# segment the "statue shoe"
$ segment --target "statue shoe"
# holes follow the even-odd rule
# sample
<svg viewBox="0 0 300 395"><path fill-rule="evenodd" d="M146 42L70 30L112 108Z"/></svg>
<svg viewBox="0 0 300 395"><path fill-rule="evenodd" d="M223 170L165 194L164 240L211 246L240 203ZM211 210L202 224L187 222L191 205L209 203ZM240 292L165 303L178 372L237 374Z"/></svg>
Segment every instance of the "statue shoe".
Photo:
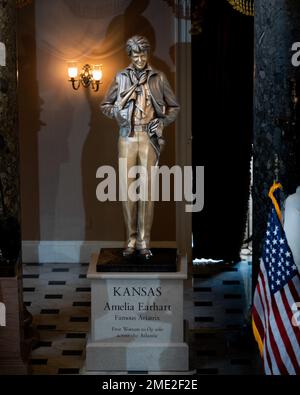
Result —
<svg viewBox="0 0 300 395"><path fill-rule="evenodd" d="M150 259L153 255L150 249L144 248L145 249L140 249L139 252L140 256L141 256L146 259L148 259L146 260Z"/></svg>
<svg viewBox="0 0 300 395"><path fill-rule="evenodd" d="M127 247L124 251L123 249L123 257L127 257L133 255L135 253L135 249L131 247Z"/></svg>

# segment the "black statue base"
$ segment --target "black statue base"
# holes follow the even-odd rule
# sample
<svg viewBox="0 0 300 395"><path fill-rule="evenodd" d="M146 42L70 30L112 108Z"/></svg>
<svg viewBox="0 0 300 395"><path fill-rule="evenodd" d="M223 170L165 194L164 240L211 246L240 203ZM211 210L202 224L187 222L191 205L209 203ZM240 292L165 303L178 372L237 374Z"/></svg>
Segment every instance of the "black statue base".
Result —
<svg viewBox="0 0 300 395"><path fill-rule="evenodd" d="M127 257L122 257L123 249L119 249L103 248L100 252L97 264L97 272L177 272L177 249L166 249L162 248L158 249L151 249L153 256L149 259L140 256L138 252Z"/></svg>

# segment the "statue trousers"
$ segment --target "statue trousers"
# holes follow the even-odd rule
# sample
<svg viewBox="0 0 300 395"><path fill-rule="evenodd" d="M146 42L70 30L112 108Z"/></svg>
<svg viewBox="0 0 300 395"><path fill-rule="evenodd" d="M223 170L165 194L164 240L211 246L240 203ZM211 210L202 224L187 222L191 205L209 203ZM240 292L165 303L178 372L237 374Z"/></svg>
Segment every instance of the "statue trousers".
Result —
<svg viewBox="0 0 300 395"><path fill-rule="evenodd" d="M127 199L122 202L125 223L127 234L127 247L139 249L149 248L151 230L153 218L154 203L151 198L151 182L154 186L151 176L151 168L155 166L157 160L157 156L148 136L145 131L135 131L133 137L124 137L120 136L118 146L120 164L119 172L120 190ZM135 175L129 172L134 172L134 166L141 166L139 176Z"/></svg>

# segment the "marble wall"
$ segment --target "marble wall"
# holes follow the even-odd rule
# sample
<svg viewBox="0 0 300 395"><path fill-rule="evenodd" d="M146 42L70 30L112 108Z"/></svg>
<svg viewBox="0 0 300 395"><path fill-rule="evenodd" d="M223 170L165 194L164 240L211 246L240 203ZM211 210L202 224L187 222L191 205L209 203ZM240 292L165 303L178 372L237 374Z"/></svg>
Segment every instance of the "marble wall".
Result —
<svg viewBox="0 0 300 395"><path fill-rule="evenodd" d="M0 136L1 140L0 173L4 195L4 203L6 210L6 214L19 219L20 215L19 186L19 157L18 136L17 113L17 103L16 88L17 84L16 61L16 9L14 0L0 3L0 41L4 44L6 53L5 60L5 66L0 66Z"/></svg>
<svg viewBox="0 0 300 395"><path fill-rule="evenodd" d="M295 131L282 125L292 121L291 78L299 78L300 69L295 68L291 63L292 53L291 49L293 43L300 40L300 3L296 0L255 0L255 84L254 107L254 185L253 189L254 253L254 269L258 270L262 239L264 234L269 207L268 191L276 175L275 166L275 159L277 154L279 159L278 178L284 188L284 196L294 192L297 184L299 184L299 175L296 169L297 150L294 137Z"/></svg>

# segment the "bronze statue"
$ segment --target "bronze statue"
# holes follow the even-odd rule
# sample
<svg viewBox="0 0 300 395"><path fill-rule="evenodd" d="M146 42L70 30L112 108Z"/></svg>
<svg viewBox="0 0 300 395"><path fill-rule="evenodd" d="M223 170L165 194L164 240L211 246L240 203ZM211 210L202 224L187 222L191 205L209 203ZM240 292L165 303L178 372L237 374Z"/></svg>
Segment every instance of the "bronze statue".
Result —
<svg viewBox="0 0 300 395"><path fill-rule="evenodd" d="M139 165L147 169L147 186L149 191L151 186L151 167L157 166L160 154L165 142L163 135L163 128L175 120L179 111L179 106L175 96L164 74L152 68L148 62L150 47L148 40L141 36L134 36L127 41L127 52L132 61L128 67L117 74L101 105L102 112L108 117L116 119L120 128L118 148L120 158L127 160L127 169L120 178L121 188L129 188L134 179L128 177L128 172L132 166ZM153 254L149 248L150 234L152 224L154 203L149 197L147 201L133 201L127 198L123 203L123 210L127 233L127 247L123 252L123 256L129 256L137 252L148 260Z"/></svg>

